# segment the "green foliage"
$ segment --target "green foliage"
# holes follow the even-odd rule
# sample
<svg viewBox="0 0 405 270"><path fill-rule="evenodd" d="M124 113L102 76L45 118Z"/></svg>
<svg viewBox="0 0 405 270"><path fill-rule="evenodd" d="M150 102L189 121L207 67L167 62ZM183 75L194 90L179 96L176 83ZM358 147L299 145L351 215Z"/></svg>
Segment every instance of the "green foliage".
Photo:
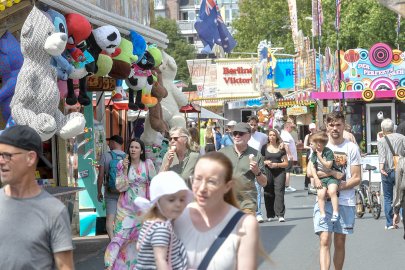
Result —
<svg viewBox="0 0 405 270"><path fill-rule="evenodd" d="M284 53L294 53L287 0L245 0L239 1L240 17L232 23L236 33L234 36L238 43L234 51L249 52L256 52L258 43L262 40L266 39L271 41L274 47L284 47ZM339 34L339 45L340 49L361 48L369 49L374 43L381 42L385 42L394 48L396 39L396 26L397 14L381 5L375 0L358 0L354 1L342 1L341 14L341 28ZM326 46L336 49L336 43L337 35L334 24L335 24L336 0L323 0L322 4L324 19L324 23L322 27L322 35L320 39L321 53ZM298 28L303 31L304 35L310 37L312 36L311 32L312 22L304 17L311 17L311 0L296 0L298 13ZM398 42L400 49L405 50L405 24L403 19L401 25L401 31ZM315 39L315 48L319 45L317 36Z"/></svg>
<svg viewBox="0 0 405 270"><path fill-rule="evenodd" d="M181 36L180 31L177 24L175 20L167 19L168 18L157 17L154 23L151 27L164 33L168 35L169 42L168 47L164 50L175 59L178 69L176 79L181 80L187 83L191 81L190 76L188 69L186 60L194 59L196 54L194 46L190 45L185 38Z"/></svg>

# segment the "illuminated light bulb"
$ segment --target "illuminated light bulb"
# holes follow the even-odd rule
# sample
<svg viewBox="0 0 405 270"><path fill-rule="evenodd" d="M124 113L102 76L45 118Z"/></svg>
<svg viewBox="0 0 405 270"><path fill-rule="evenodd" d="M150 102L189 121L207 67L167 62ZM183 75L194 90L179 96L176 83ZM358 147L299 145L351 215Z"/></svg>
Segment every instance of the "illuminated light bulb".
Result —
<svg viewBox="0 0 405 270"><path fill-rule="evenodd" d="M6 0L6 5L7 7L11 7L13 5L13 1L9 0L7 2Z"/></svg>
<svg viewBox="0 0 405 270"><path fill-rule="evenodd" d="M14 0L15 5L16 4L20 3L21 0Z"/></svg>

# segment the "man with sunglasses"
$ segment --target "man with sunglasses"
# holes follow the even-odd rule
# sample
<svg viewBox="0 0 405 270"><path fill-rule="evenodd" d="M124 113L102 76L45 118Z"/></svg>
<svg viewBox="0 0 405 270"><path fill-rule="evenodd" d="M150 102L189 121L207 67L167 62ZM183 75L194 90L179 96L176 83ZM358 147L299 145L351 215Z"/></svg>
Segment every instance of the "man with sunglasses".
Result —
<svg viewBox="0 0 405 270"><path fill-rule="evenodd" d="M234 144L223 148L219 151L226 155L232 162L233 168L233 174L236 179L240 180L241 186L240 186L236 195L241 208L245 212L256 216L257 202L257 190L255 184L256 180L262 188L267 185L267 178L264 174L265 170L262 154L258 151L247 144L251 137L251 128L249 124L241 122L236 124L232 132Z"/></svg>
<svg viewBox="0 0 405 270"><path fill-rule="evenodd" d="M35 175L37 165L40 159L47 166L51 168L51 164L43 155L41 138L33 129L27 126L16 125L7 129L0 135L0 174L3 187L0 191L0 269L73 269L73 251L70 221L67 209L60 201L42 189L37 183Z"/></svg>

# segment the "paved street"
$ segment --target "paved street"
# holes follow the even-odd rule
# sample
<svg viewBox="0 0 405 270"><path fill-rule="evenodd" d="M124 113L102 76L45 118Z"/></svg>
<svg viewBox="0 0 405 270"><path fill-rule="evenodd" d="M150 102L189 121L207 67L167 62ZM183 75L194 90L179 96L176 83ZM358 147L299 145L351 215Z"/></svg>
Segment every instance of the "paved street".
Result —
<svg viewBox="0 0 405 270"><path fill-rule="evenodd" d="M318 262L319 245L317 236L313 233L312 210L315 199L313 195L308 196L307 192L303 190L303 176L292 178L291 184L299 191L286 194L286 223L275 221L261 224L261 238L266 251L270 254L274 265L270 265L266 262L262 262L259 269L294 270L310 270L319 269ZM405 242L402 237L403 233L402 224L399 230L384 231L385 221L384 215L378 220L374 220L370 214L366 213L363 218L356 220L355 233L347 238L345 269L377 269L392 270L403 269L405 246ZM95 238L75 238L74 242L77 247L75 251L75 257L76 269L83 270L102 269L104 250L108 242L106 236L99 236Z"/></svg>

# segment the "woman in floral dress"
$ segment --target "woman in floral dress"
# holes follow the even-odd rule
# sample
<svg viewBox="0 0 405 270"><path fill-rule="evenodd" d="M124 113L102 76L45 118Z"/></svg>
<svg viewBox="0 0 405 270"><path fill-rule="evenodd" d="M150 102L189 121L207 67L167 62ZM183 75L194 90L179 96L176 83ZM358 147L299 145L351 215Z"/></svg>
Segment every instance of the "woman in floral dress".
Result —
<svg viewBox="0 0 405 270"><path fill-rule="evenodd" d="M156 174L156 172L152 161L145 158L145 147L143 142L139 139L134 139L130 141L130 146L125 159L117 164L116 188L121 192L117 205L117 212L114 227L114 235L110 243L107 247L104 260L106 269L116 270L129 269L135 269L136 261L136 243L138 239L138 235L142 225L141 215L142 215L141 209L135 206L134 201L136 197L141 196L149 199L148 188L150 181Z"/></svg>

